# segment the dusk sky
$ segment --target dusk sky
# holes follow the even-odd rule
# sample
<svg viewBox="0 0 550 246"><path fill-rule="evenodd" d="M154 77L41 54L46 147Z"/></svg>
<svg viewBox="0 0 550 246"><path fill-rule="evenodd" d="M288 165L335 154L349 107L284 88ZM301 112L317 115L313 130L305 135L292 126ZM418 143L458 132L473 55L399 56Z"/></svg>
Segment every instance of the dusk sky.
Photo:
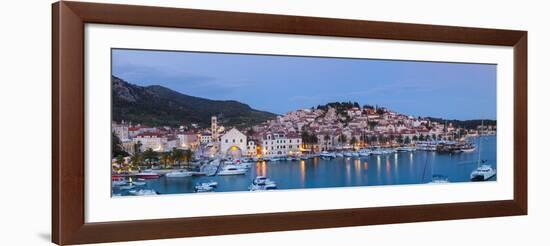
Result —
<svg viewBox="0 0 550 246"><path fill-rule="evenodd" d="M449 119L496 119L496 65L451 63L332 58L232 54L130 50L112 49L112 73L128 82L142 86L161 85L188 95L217 100L236 100L247 104L256 109L282 114L294 110L337 101L356 101L361 105L367 104L383 106L408 115L441 117Z"/></svg>

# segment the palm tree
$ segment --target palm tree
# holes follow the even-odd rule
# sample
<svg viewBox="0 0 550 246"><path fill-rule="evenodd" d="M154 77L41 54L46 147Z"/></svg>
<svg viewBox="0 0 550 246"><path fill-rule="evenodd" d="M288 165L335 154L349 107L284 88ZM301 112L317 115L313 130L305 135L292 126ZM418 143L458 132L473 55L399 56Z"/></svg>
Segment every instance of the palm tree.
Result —
<svg viewBox="0 0 550 246"><path fill-rule="evenodd" d="M164 168L168 168L172 165L170 165L171 157L171 153L169 150L168 152L164 152L161 157L160 161L164 166Z"/></svg>
<svg viewBox="0 0 550 246"><path fill-rule="evenodd" d="M148 165L151 166L153 161L154 160L158 158L158 154L154 151L153 152L152 148L148 148L147 150L143 152L143 157L147 162Z"/></svg>
<svg viewBox="0 0 550 246"><path fill-rule="evenodd" d="M403 144L404 140L402 135L398 135L397 138L397 143L402 144Z"/></svg>
<svg viewBox="0 0 550 246"><path fill-rule="evenodd" d="M122 167L124 163L124 157L121 155L117 155L116 158L115 162L118 166L117 170L118 169L119 171Z"/></svg>
<svg viewBox="0 0 550 246"><path fill-rule="evenodd" d="M173 148L172 153L171 159L175 164L180 165L180 161L182 161L183 157L183 151L180 149Z"/></svg>
<svg viewBox="0 0 550 246"><path fill-rule="evenodd" d="M136 152L137 153L133 153L135 154L131 156L130 161L129 170L127 171L131 171L131 168L134 167L138 170L141 168L139 167L142 163L142 158L140 153Z"/></svg>
<svg viewBox="0 0 550 246"><path fill-rule="evenodd" d="M420 141L424 141L425 139L425 137L422 133L419 138Z"/></svg>

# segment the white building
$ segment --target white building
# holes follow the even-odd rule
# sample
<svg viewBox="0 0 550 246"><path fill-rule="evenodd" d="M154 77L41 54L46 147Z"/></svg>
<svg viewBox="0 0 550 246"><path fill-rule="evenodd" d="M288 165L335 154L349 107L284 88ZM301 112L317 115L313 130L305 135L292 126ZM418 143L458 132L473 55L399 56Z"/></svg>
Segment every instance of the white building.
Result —
<svg viewBox="0 0 550 246"><path fill-rule="evenodd" d="M221 136L221 140L220 151L222 155L235 157L239 157L247 154L247 136L242 133L235 128L233 128Z"/></svg>
<svg viewBox="0 0 550 246"><path fill-rule="evenodd" d="M268 133L263 136L261 143L262 156L267 157L281 156L296 155L300 155L301 138L298 134L294 133L289 135L282 133L276 133L272 134Z"/></svg>
<svg viewBox="0 0 550 246"><path fill-rule="evenodd" d="M180 148L187 149L195 150L198 147L199 143L199 139L197 134L191 133L181 133L177 135L177 137L179 140Z"/></svg>
<svg viewBox="0 0 550 246"><path fill-rule="evenodd" d="M200 143L203 144L207 144L212 142L212 135L209 133L204 133L200 135Z"/></svg>
<svg viewBox="0 0 550 246"><path fill-rule="evenodd" d="M127 125L123 124L118 124L114 123L113 125L112 123L112 130L118 138L122 141L130 140L129 139L129 129Z"/></svg>
<svg viewBox="0 0 550 246"><path fill-rule="evenodd" d="M258 152L257 149L257 144L256 146L255 141L250 140L248 141L247 150L247 154L249 157L253 157L257 156Z"/></svg>
<svg viewBox="0 0 550 246"><path fill-rule="evenodd" d="M135 144L140 143L140 151L144 151L150 148L151 149L155 151L164 151L164 145L167 141L167 138L158 134L154 133L152 133L146 132L148 133L143 133L138 135L134 138L132 139L134 143Z"/></svg>

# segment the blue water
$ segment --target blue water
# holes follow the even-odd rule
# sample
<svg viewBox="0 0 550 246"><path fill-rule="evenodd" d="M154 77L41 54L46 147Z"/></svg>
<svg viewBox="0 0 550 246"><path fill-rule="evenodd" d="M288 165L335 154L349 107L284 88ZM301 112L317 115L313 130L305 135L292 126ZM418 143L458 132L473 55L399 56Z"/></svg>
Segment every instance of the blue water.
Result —
<svg viewBox="0 0 550 246"><path fill-rule="evenodd" d="M323 160L318 158L302 161L259 162L244 175L201 177L192 177L173 179L161 178L147 181L146 188L152 188L160 194L169 194L190 193L194 192L194 187L196 183L214 180L219 183L216 192L229 191L246 191L254 178L259 175L263 175L277 182L278 189L293 189L339 187L411 184L420 184L432 182L432 174L445 175L450 182L470 182L470 173L477 167L478 153L479 147L474 152L468 153L450 154L422 151L397 153L388 155L363 157L359 158L350 157L338 158L330 160ZM481 154L481 159L496 168L496 136L484 136L479 139L482 143ZM477 146L478 138L472 139ZM490 180L495 181L498 174Z"/></svg>

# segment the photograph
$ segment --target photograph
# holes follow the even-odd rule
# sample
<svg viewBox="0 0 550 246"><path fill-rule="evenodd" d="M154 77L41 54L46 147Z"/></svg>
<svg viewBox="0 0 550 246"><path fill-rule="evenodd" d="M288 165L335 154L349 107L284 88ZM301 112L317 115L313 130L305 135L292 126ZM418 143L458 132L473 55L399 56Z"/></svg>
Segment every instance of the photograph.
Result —
<svg viewBox="0 0 550 246"><path fill-rule="evenodd" d="M497 64L334 57L202 52L111 48L111 197L228 192L250 192L304 189L360 187L398 185L443 185L483 181L494 182L497 178Z"/></svg>

